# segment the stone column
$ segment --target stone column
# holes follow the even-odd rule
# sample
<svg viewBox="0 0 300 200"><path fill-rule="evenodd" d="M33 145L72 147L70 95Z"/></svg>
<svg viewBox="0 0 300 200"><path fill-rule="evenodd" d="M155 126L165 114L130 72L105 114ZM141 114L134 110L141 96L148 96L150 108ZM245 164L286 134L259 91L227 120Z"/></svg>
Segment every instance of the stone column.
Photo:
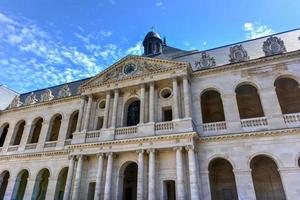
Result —
<svg viewBox="0 0 300 200"><path fill-rule="evenodd" d="M103 124L103 128L107 128L108 126L109 113L110 103L110 99L111 97L110 92L107 92L106 96L105 107L104 115Z"/></svg>
<svg viewBox="0 0 300 200"><path fill-rule="evenodd" d="M69 159L70 159L69 164L68 170L66 183L65 188L63 199L64 200L68 200L69 198L72 186L72 182L74 170L75 162L75 156L70 156Z"/></svg>
<svg viewBox="0 0 300 200"><path fill-rule="evenodd" d="M113 153L111 152L112 153L108 153L107 166L106 172L105 185L104 196L104 200L111 200L111 184L112 180L113 164Z"/></svg>
<svg viewBox="0 0 300 200"><path fill-rule="evenodd" d="M46 195L46 199L53 200L51 199L55 199L55 192L56 188L57 180L58 177L49 177L48 179L48 183Z"/></svg>
<svg viewBox="0 0 300 200"><path fill-rule="evenodd" d="M177 200L185 200L185 196L184 179L183 162L182 151L182 147L177 147L175 148L176 152L176 186L176 192Z"/></svg>
<svg viewBox="0 0 300 200"><path fill-rule="evenodd" d="M154 82L151 82L150 84L149 99L149 122L154 122L154 94L155 96L154 92L155 94L154 90L155 90L154 86Z"/></svg>
<svg viewBox="0 0 300 200"><path fill-rule="evenodd" d="M142 124L146 121L144 121L145 109L145 84L141 84L140 95L140 122L138 122Z"/></svg>
<svg viewBox="0 0 300 200"><path fill-rule="evenodd" d="M30 134L31 131L34 131L30 129L32 128L32 123L29 123L25 125L22 137L20 142L19 149L20 151L24 150L29 138Z"/></svg>
<svg viewBox="0 0 300 200"><path fill-rule="evenodd" d="M254 187L252 179L251 169L246 170L236 169L238 170L233 170L236 182L237 191L239 199L255 200L256 199Z"/></svg>
<svg viewBox="0 0 300 200"><path fill-rule="evenodd" d="M103 163L104 155L101 153L99 153L98 156L98 166L96 180L95 193L94 200L100 200L100 194L102 190L102 184L101 186L102 182L103 168Z"/></svg>
<svg viewBox="0 0 300 200"><path fill-rule="evenodd" d="M198 200L200 199L199 190L197 174L198 170L197 169L196 159L195 157L194 146L189 146L186 148L188 152L188 160L189 172L190 186L190 190L191 200Z"/></svg>
<svg viewBox="0 0 300 200"><path fill-rule="evenodd" d="M179 119L179 115L178 100L178 88L177 77L176 77L172 79L173 91L173 111L172 109L173 115L173 120Z"/></svg>
<svg viewBox="0 0 300 200"><path fill-rule="evenodd" d="M17 177L16 176L12 176L10 173L10 178L9 176L7 187L5 193L4 200L11 200L14 194L13 193L14 187L16 183L17 179Z"/></svg>
<svg viewBox="0 0 300 200"><path fill-rule="evenodd" d="M84 155L80 155L78 156L78 160L77 167L75 177L73 190L72 199L73 200L79 200L80 198L80 188L82 172L83 167Z"/></svg>
<svg viewBox="0 0 300 200"><path fill-rule="evenodd" d="M156 198L155 181L155 175L156 177L155 170L155 151L154 149L150 149L148 150L149 156L149 177L148 179L149 183L148 188L148 200L155 200Z"/></svg>
<svg viewBox="0 0 300 200"><path fill-rule="evenodd" d="M113 110L112 113L112 122L111 127L114 128L116 127L117 109L118 105L119 91L118 89L115 89L114 94Z"/></svg>
<svg viewBox="0 0 300 200"><path fill-rule="evenodd" d="M59 132L57 143L56 147L62 148L64 146L67 135L68 127L69 125L70 115L68 116L63 116L61 122L61 126Z"/></svg>
<svg viewBox="0 0 300 200"><path fill-rule="evenodd" d="M40 135L38 142L37 148L42 149L44 148L44 144L46 140L48 134L49 128L49 123L48 119L44 119L44 121L43 121L41 130Z"/></svg>
<svg viewBox="0 0 300 200"><path fill-rule="evenodd" d="M93 97L94 96L90 95L88 97L88 102L86 112L85 114L84 125L83 131L86 132L88 129L90 118L91 109L92 105Z"/></svg>
<svg viewBox="0 0 300 200"><path fill-rule="evenodd" d="M300 177L300 171L299 167L286 167L284 168L279 168L279 171L283 186L285 194L287 200L290 200L299 199L300 195L299 183Z"/></svg>
<svg viewBox="0 0 300 200"><path fill-rule="evenodd" d="M32 197L33 192L35 184L35 177L28 177L27 182L27 183L25 191L24 198L23 198L24 200L27 199L31 199Z"/></svg>
<svg viewBox="0 0 300 200"><path fill-rule="evenodd" d="M138 169L137 186L137 200L143 200L144 198L144 150L139 150L138 153Z"/></svg>
<svg viewBox="0 0 300 200"><path fill-rule="evenodd" d="M84 110L85 104L86 102L85 97L81 97L80 105L81 105L78 116L78 120L76 126L76 132L80 132L81 130L82 121Z"/></svg>
<svg viewBox="0 0 300 200"><path fill-rule="evenodd" d="M224 113L226 122L226 124L228 131L232 133L239 132L241 131L241 125L238 107L237 105L236 96L234 92L230 93L222 94L221 96L223 104Z"/></svg>
<svg viewBox="0 0 300 200"><path fill-rule="evenodd" d="M205 200L209 200L213 199L211 197L210 184L209 175L209 171L207 170L203 171L200 171L200 180L202 188L202 197L201 199Z"/></svg>
<svg viewBox="0 0 300 200"><path fill-rule="evenodd" d="M184 100L185 116L185 118L190 118L191 116L191 99L190 86L187 75L186 74L183 78L183 86Z"/></svg>

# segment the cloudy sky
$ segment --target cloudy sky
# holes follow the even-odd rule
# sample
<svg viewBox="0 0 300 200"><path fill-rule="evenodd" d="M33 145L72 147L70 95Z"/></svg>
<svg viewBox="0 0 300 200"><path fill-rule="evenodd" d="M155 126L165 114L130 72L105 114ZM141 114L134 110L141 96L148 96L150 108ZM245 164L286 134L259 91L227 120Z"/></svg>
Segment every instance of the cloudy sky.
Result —
<svg viewBox="0 0 300 200"><path fill-rule="evenodd" d="M20 93L26 92L88 77L93 76L127 54L142 55L142 48L141 43L145 34L153 27L162 36L166 36L168 45L189 50L195 49L203 50L224 45L288 30L300 27L300 0L229 0L225 1L219 0L188 0L184 1L174 0L59 0L0 0L0 83L5 85Z"/></svg>

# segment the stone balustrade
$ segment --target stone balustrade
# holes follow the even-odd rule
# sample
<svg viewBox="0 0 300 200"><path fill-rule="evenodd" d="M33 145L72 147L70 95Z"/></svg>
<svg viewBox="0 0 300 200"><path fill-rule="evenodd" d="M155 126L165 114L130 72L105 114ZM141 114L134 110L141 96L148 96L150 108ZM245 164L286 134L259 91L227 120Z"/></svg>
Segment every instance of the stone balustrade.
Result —
<svg viewBox="0 0 300 200"><path fill-rule="evenodd" d="M174 128L174 125L172 121L168 121L166 122L160 122L155 124L154 129L156 131L171 130Z"/></svg>
<svg viewBox="0 0 300 200"><path fill-rule="evenodd" d="M220 122L206 123L203 124L203 132L206 133L216 133L220 132L221 133L227 130L226 122L224 121Z"/></svg>
<svg viewBox="0 0 300 200"><path fill-rule="evenodd" d="M244 131L255 131L264 130L268 129L268 123L266 117L257 117L259 118L255 118L243 119L241 121L241 126Z"/></svg>
<svg viewBox="0 0 300 200"><path fill-rule="evenodd" d="M57 141L47 141L49 142L45 142L44 147L45 148L56 147Z"/></svg>
<svg viewBox="0 0 300 200"><path fill-rule="evenodd" d="M66 141L65 139L64 145L66 146L71 144L72 140L73 139L67 139Z"/></svg>
<svg viewBox="0 0 300 200"><path fill-rule="evenodd" d="M115 130L115 135L128 135L137 133L137 126L131 126L129 127L116 128Z"/></svg>
<svg viewBox="0 0 300 200"><path fill-rule="evenodd" d="M97 131L93 131L87 132L86 137L87 138L98 138L100 136L100 132L98 129Z"/></svg>
<svg viewBox="0 0 300 200"><path fill-rule="evenodd" d="M288 127L299 127L300 125L300 113L294 113L290 114L284 114L283 116L285 123Z"/></svg>
<svg viewBox="0 0 300 200"><path fill-rule="evenodd" d="M14 145L16 146L12 146L8 147L7 151L9 152L13 151L17 151L19 147L19 145Z"/></svg>
<svg viewBox="0 0 300 200"><path fill-rule="evenodd" d="M33 143L31 144L26 144L25 149L26 150L36 149L37 147L37 143Z"/></svg>

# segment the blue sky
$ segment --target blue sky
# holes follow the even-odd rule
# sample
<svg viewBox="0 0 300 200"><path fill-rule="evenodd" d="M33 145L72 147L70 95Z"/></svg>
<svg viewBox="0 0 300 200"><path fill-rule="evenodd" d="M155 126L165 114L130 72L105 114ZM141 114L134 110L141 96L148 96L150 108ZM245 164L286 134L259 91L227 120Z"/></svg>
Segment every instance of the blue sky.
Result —
<svg viewBox="0 0 300 200"><path fill-rule="evenodd" d="M21 93L43 88L92 76L96 74L127 54L142 55L142 48L141 43L146 33L154 26L156 31L162 36L166 36L168 45L188 50L196 49L203 50L245 40L300 27L300 1L294 0L229 0L225 1L217 0L189 0L183 1L167 0L44 0L0 0L0 83Z"/></svg>

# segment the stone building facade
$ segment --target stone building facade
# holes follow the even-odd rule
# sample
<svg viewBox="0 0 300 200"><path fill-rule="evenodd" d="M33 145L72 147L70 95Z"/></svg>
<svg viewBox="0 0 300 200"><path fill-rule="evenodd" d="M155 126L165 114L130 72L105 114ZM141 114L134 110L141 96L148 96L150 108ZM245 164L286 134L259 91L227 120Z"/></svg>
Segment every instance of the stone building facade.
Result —
<svg viewBox="0 0 300 200"><path fill-rule="evenodd" d="M94 77L16 96L8 108L0 112L0 199L65 199L87 199L120 200L143 199L182 200L186 199L221 200L233 199L248 200L297 200L300 196L300 60L300 29L204 51L186 51L171 47L156 32L149 32L144 39L144 56L127 56Z"/></svg>

